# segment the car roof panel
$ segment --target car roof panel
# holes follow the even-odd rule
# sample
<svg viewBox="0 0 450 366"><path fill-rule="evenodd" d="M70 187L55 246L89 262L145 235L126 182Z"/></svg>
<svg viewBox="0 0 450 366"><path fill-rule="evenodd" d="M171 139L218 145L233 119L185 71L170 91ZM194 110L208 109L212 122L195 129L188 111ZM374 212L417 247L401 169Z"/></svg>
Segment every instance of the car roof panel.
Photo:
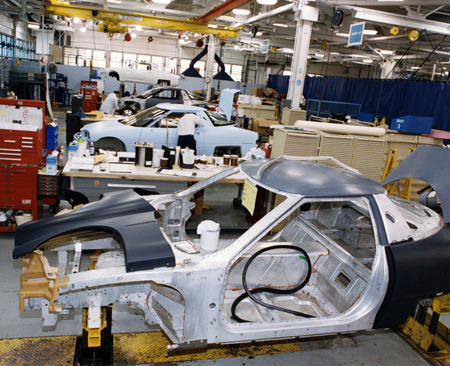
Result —
<svg viewBox="0 0 450 366"><path fill-rule="evenodd" d="M270 189L288 194L302 195L312 197L337 197L362 196L380 194L385 192L384 188L379 184L374 181L359 174L342 169L320 164L299 160L294 157L283 157L276 159L263 159L253 160L241 165L241 171L254 181Z"/></svg>

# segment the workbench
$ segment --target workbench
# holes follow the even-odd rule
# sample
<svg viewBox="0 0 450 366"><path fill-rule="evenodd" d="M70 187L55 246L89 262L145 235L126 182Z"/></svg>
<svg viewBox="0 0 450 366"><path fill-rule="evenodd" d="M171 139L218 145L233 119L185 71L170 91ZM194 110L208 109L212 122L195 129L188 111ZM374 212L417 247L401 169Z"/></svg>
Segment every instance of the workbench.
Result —
<svg viewBox="0 0 450 366"><path fill-rule="evenodd" d="M217 173L221 172L223 168L219 166L214 172L207 172L196 169L182 169L183 172L195 172L197 176L187 177L161 174L157 172L158 168L153 168L130 165L131 173L122 173L110 172L108 163L103 162L95 165L93 171L71 171L72 162L70 159L65 166L63 172L63 176L70 177L70 188L83 193L88 197L90 202L98 200L101 193L112 192L125 189L141 188L158 192L160 194L168 194L185 188L192 183L198 182L210 177ZM220 181L222 183L233 183L240 184L244 183L245 179L241 172L230 176ZM100 171L100 166L106 167L105 171Z"/></svg>

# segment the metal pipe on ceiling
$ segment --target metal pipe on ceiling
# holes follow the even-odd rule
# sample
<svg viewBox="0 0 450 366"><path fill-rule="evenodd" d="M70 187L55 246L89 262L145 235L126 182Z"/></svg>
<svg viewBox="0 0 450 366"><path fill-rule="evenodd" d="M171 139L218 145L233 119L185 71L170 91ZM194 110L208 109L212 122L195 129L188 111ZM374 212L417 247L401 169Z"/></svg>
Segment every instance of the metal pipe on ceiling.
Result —
<svg viewBox="0 0 450 366"><path fill-rule="evenodd" d="M272 17L290 10L293 10L295 4L291 3L277 8L267 12L250 18L243 22L235 23L231 25L234 27L240 27L240 26L264 19Z"/></svg>

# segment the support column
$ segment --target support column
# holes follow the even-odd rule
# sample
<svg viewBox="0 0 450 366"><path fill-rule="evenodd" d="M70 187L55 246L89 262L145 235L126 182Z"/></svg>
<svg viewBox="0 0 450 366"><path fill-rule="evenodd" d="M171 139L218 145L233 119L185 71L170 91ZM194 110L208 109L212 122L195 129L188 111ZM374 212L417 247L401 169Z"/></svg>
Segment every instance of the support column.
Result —
<svg viewBox="0 0 450 366"><path fill-rule="evenodd" d="M381 79L385 79L386 78L391 79L394 77L393 73L393 69L396 63L396 60L394 60L386 59L383 64L382 66L381 75Z"/></svg>
<svg viewBox="0 0 450 366"><path fill-rule="evenodd" d="M177 59L176 74L179 75L180 75L181 71L181 67L182 51L182 47L178 45L178 55Z"/></svg>
<svg viewBox="0 0 450 366"><path fill-rule="evenodd" d="M17 30L18 22L15 18L13 21L13 60L15 61L17 57Z"/></svg>
<svg viewBox="0 0 450 366"><path fill-rule="evenodd" d="M304 6L301 1L296 12L296 18L297 24L294 48L294 52L291 70L291 74L287 99L291 100L291 109L300 109L300 105L303 93L305 76L306 76L307 59L308 55L311 36L312 23L318 19L318 9L308 6Z"/></svg>
<svg viewBox="0 0 450 366"><path fill-rule="evenodd" d="M213 71L213 66L215 51L215 39L214 35L210 34L209 37L206 68L205 83L206 96L206 100L209 101L211 100L211 91L212 87Z"/></svg>

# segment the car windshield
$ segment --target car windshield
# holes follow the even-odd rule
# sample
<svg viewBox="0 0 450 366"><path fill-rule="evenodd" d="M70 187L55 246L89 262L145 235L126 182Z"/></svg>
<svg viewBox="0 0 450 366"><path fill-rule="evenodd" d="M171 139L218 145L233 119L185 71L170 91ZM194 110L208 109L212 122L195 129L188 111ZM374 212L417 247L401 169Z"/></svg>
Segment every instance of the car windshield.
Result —
<svg viewBox="0 0 450 366"><path fill-rule="evenodd" d="M136 97L142 99L146 99L154 94L160 90L160 88L153 88L137 95Z"/></svg>
<svg viewBox="0 0 450 366"><path fill-rule="evenodd" d="M141 112L135 115L132 115L126 118L118 121L125 125L137 127L145 127L149 125L154 121L160 118L164 115L166 111L162 109L156 107L152 107Z"/></svg>
<svg viewBox="0 0 450 366"><path fill-rule="evenodd" d="M228 120L216 113L214 113L205 110L206 113L210 119L214 126L218 126L231 125L236 124L233 122Z"/></svg>
<svg viewBox="0 0 450 366"><path fill-rule="evenodd" d="M200 95L190 91L186 90L185 91L188 95L191 100L205 100L205 98L201 96Z"/></svg>

